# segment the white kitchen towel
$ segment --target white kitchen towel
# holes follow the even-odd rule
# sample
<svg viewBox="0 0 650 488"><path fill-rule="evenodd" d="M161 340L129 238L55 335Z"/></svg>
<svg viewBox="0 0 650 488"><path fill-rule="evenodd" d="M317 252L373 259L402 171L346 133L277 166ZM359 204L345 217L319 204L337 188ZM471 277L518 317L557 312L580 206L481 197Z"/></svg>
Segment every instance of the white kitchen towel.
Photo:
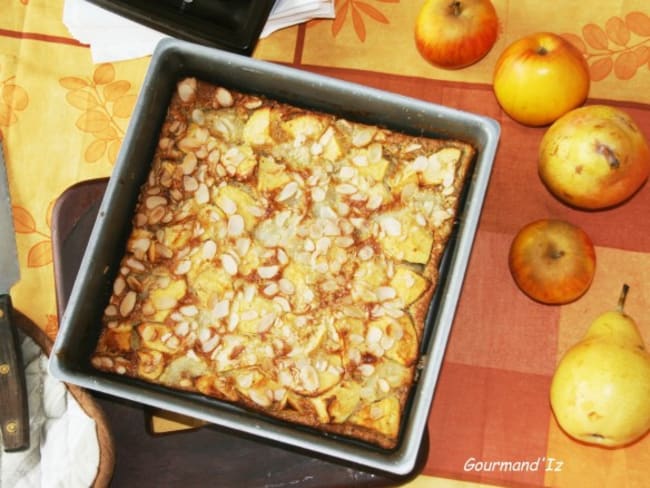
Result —
<svg viewBox="0 0 650 488"><path fill-rule="evenodd" d="M63 22L73 37L82 43L90 46L91 54L94 63L112 62L137 58L152 54L158 42L166 35L101 8L84 0L64 0ZM277 0L263 29L260 37L265 37L277 30L316 18L333 18L335 14L334 0Z"/></svg>
<svg viewBox="0 0 650 488"><path fill-rule="evenodd" d="M31 338L21 334L23 359L25 370L30 418L30 446L26 451L4 452L0 441L0 488L86 488L92 485L97 474L99 466L100 450L95 421L85 413L63 383L50 376L47 369L47 357Z"/></svg>

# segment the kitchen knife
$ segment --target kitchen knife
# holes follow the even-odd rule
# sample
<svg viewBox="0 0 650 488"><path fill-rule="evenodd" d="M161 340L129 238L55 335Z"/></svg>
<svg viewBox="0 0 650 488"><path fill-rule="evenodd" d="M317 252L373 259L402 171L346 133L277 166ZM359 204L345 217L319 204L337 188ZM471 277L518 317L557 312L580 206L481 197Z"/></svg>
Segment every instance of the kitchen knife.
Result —
<svg viewBox="0 0 650 488"><path fill-rule="evenodd" d="M24 368L17 330L14 323L14 317L11 298L9 293L11 288L18 280L20 275L8 183L1 139L0 141L0 424L2 435L2 441L5 451L15 451L27 449L29 445L29 417Z"/></svg>

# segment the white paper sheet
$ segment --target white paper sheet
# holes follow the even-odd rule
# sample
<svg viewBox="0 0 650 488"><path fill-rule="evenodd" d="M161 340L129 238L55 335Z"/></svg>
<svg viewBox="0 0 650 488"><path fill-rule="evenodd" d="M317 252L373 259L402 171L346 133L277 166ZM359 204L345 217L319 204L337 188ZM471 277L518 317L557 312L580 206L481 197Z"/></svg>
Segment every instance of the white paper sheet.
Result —
<svg viewBox="0 0 650 488"><path fill-rule="evenodd" d="M65 0L63 14L63 22L73 37L79 41L90 46L91 54L94 63L112 62L137 58L152 54L157 43L166 35L101 8L84 0ZM277 30L308 21L315 18L335 18L334 0L277 0L261 33L261 37L266 37Z"/></svg>

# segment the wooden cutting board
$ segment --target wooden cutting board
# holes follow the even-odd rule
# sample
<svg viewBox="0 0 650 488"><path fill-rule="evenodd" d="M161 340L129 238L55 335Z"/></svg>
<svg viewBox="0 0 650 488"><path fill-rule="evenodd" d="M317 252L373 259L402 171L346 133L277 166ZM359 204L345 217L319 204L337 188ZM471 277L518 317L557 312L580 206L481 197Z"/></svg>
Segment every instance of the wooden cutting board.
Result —
<svg viewBox="0 0 650 488"><path fill-rule="evenodd" d="M392 486L404 483L418 474L427 458L428 448L428 435L423 439L419 460L413 473L404 477L396 477L383 473L365 471L358 466L348 465L264 440L257 439L198 421L98 393L90 392L104 410L113 437L115 449L115 463L111 485L118 487L206 486L233 487L254 486L331 487L373 487ZM54 268L59 317L64 310L108 180L98 179L79 183L66 190L57 201L53 214L52 225Z"/></svg>

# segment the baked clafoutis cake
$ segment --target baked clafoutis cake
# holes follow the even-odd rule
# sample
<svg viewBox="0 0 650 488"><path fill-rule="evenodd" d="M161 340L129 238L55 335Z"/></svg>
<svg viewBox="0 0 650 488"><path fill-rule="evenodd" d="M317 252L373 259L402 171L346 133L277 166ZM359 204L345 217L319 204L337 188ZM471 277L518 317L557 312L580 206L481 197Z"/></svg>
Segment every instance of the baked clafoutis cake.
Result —
<svg viewBox="0 0 650 488"><path fill-rule="evenodd" d="M142 187L125 251L103 318L101 335L91 361L95 368L223 400L271 417L389 449L397 445L409 393L414 383L427 312L438 282L439 263L457 217L460 195L476 152L469 143L406 134L218 86L192 78L179 80L167 111L148 178Z"/></svg>

